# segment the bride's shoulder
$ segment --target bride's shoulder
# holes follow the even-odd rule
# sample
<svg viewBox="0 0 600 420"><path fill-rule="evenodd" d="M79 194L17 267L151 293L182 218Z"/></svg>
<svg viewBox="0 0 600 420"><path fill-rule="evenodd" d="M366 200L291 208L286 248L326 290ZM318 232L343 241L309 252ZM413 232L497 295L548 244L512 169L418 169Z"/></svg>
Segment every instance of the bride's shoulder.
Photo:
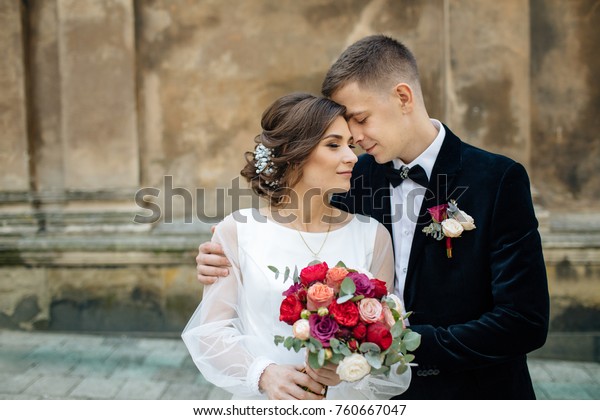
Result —
<svg viewBox="0 0 600 420"><path fill-rule="evenodd" d="M223 229L230 230L235 230L239 229L242 225L245 226L252 223L254 221L262 222L265 217L259 209L253 208L247 208L243 209L240 209L233 212L224 218L218 225L218 227Z"/></svg>
<svg viewBox="0 0 600 420"><path fill-rule="evenodd" d="M381 223L375 219L369 216L361 214L354 214L354 219L356 222L366 226L376 227L380 225L381 225Z"/></svg>

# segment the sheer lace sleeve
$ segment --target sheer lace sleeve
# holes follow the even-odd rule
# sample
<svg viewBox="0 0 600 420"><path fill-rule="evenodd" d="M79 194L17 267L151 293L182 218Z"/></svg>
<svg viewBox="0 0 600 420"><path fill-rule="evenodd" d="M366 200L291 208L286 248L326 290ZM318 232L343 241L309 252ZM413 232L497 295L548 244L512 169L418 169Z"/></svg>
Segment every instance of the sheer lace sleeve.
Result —
<svg viewBox="0 0 600 420"><path fill-rule="evenodd" d="M373 251L372 261L370 271L375 277L386 282L388 288L388 292L392 293L394 290L394 272L395 270L393 248L390 235L386 228L381 224L378 224Z"/></svg>
<svg viewBox="0 0 600 420"><path fill-rule="evenodd" d="M230 216L217 226L212 241L219 243L223 246L226 255L231 263L230 274L211 285L205 286L202 301L189 321L182 334L182 338L199 370L208 381L240 397L255 397L260 395L258 384L261 374L272 361L266 358L254 356L248 349L261 347L256 337L244 334L239 311L240 294L243 293L243 285L239 262L236 221Z"/></svg>

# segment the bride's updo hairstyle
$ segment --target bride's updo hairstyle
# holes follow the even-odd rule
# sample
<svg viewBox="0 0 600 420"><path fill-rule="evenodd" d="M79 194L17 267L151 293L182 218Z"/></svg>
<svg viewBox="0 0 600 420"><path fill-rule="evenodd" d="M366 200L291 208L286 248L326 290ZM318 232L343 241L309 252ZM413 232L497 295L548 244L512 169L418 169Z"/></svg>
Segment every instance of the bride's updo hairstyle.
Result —
<svg viewBox="0 0 600 420"><path fill-rule="evenodd" d="M316 97L307 93L292 93L279 98L264 111L261 121L262 133L255 137L255 152L245 152L246 166L241 170L241 175L248 180L252 189L257 195L267 198L273 206L283 205L290 191L302 177L302 169L309 156L319 143L328 128L337 117L344 115L346 108L324 97Z"/></svg>

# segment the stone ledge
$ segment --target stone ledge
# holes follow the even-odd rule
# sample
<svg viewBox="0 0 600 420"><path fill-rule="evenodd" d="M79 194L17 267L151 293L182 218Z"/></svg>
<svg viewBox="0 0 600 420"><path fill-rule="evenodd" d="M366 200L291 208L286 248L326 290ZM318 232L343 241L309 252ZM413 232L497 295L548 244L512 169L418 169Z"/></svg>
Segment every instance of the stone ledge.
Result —
<svg viewBox="0 0 600 420"><path fill-rule="evenodd" d="M578 361L586 361L600 363L600 332L550 332L545 345L541 348L531 353L530 356L538 358Z"/></svg>

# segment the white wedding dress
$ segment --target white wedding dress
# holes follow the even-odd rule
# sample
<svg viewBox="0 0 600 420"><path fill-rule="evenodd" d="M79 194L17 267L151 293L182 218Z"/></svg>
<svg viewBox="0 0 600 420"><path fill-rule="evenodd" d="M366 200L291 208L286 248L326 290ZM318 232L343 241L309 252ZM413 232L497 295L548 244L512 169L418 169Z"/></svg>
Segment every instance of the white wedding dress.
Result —
<svg viewBox="0 0 600 420"><path fill-rule="evenodd" d="M285 267L302 269L315 259L298 232L263 216L255 209L243 209L229 216L217 226L213 239L222 245L232 266L229 275L204 288L203 299L182 333L182 337L197 367L207 380L233 394L233 399L263 399L267 396L259 391L258 382L263 370L271 363L301 365L305 363L305 348L298 353L274 344L274 335L292 336L292 327L279 320L279 309L283 298L282 293L293 283L291 278L284 283L283 274ZM301 233L312 250L317 251L323 245L319 258L332 267L341 260L350 268L366 270L384 280L389 276L393 277L393 260L389 235L383 226L373 219L356 214L346 225L329 233ZM410 383L410 370L398 376L393 367L390 377L370 375L354 383L344 382L328 389L327 399L386 399L404 392ZM268 265L277 267L282 273L277 280Z"/></svg>

